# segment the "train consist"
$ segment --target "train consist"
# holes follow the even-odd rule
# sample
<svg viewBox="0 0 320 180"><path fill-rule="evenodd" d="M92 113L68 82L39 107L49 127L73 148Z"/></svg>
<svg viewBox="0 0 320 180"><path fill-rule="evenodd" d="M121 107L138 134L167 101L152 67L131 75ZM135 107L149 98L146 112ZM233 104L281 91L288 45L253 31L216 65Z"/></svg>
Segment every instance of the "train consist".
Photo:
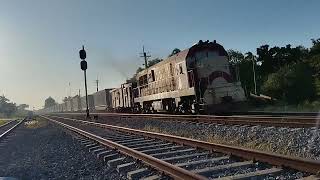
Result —
<svg viewBox="0 0 320 180"><path fill-rule="evenodd" d="M215 41L211 42L207 41L200 41L191 47L171 56L164 60L136 74L132 81L121 84L120 88L106 89L102 90L88 96L89 111L122 112L149 113L161 112L180 113L186 114L193 113L211 113L224 111L228 111L240 104L246 100L245 94L240 82L235 80L231 73L231 67L228 61L228 55L224 47ZM40 111L44 113L57 112L79 112L85 110L85 97L75 96L65 102Z"/></svg>

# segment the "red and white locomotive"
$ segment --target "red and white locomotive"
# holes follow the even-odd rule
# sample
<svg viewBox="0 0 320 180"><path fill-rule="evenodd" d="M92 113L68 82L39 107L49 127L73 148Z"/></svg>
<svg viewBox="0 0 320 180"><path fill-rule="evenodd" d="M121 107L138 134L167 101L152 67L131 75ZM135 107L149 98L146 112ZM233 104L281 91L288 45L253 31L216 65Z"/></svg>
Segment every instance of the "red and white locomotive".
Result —
<svg viewBox="0 0 320 180"><path fill-rule="evenodd" d="M164 111L186 113L196 113L200 111L209 112L226 111L232 105L245 100L245 95L240 82L235 81L230 72L230 66L228 60L228 55L225 49L215 41L211 42L207 41L204 42L201 41L190 48L182 51L148 68L137 74L137 86L133 88L133 99L136 110L141 110L146 112L157 111Z"/></svg>

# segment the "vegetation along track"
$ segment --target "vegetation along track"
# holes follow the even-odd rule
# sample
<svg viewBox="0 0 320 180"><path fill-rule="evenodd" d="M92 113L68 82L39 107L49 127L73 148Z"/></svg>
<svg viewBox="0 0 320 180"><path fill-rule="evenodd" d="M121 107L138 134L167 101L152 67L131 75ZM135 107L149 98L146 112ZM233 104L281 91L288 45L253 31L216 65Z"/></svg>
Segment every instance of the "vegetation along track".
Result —
<svg viewBox="0 0 320 180"><path fill-rule="evenodd" d="M211 123L235 125L250 125L254 126L258 125L265 126L286 127L299 128L304 128L313 127L317 126L317 121L318 121L317 117L313 116L285 116L281 117L269 116L244 115L230 116L225 116L203 115L178 115L156 114L137 114L115 113L93 113L90 115L101 117L131 118L135 118L143 120L154 119L168 121L185 121L192 122ZM83 117L86 115L83 113L55 113L58 115L63 115L71 117Z"/></svg>
<svg viewBox="0 0 320 180"><path fill-rule="evenodd" d="M24 121L13 120L11 120L6 123L0 126L0 142L4 140L7 135L11 132Z"/></svg>
<svg viewBox="0 0 320 180"><path fill-rule="evenodd" d="M57 123L73 131L96 141L104 145L110 146L125 154L140 160L152 167L168 175L177 179L203 179L212 178L239 179L255 177L263 177L267 179L276 179L280 177L287 179L294 179L303 177L309 177L313 174L318 174L320 170L320 162L318 161L296 158L240 148L217 144L209 143L191 139L169 135L149 132L104 124L63 117L55 116L42 116L42 117ZM118 164L118 168L129 166L134 162ZM146 169L132 171L137 172L147 171ZM158 177L160 175L152 175Z"/></svg>

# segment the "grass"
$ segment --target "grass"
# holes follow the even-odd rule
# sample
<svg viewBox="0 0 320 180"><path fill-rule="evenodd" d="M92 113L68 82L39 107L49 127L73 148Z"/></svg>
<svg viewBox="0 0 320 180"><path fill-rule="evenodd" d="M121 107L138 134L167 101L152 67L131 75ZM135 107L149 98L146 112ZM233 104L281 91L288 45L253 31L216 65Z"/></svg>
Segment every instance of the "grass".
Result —
<svg viewBox="0 0 320 180"><path fill-rule="evenodd" d="M0 118L0 125L2 125L6 123L11 120L14 120L14 118Z"/></svg>
<svg viewBox="0 0 320 180"><path fill-rule="evenodd" d="M0 126L6 123L8 121L4 120L0 120Z"/></svg>

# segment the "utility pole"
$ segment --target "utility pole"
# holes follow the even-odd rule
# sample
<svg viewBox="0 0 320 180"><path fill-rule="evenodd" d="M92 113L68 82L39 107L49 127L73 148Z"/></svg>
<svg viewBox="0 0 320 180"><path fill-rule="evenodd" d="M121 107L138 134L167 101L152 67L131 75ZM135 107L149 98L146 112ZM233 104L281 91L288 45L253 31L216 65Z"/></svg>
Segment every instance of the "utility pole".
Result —
<svg viewBox="0 0 320 180"><path fill-rule="evenodd" d="M143 65L145 65L145 69L149 68L148 67L148 63L147 60L150 56L151 58L151 55L147 55L147 54L144 49L144 45L143 47L143 50L141 54L140 52L141 56L139 57L144 57L145 64Z"/></svg>
<svg viewBox="0 0 320 180"><path fill-rule="evenodd" d="M69 97L71 97L71 83L69 82L68 86L69 84Z"/></svg>
<svg viewBox="0 0 320 180"><path fill-rule="evenodd" d="M99 88L99 82L98 77L96 81L95 79L96 85L96 89L97 93L99 90L98 86Z"/></svg>
<svg viewBox="0 0 320 180"><path fill-rule="evenodd" d="M80 64L81 66L81 68L84 72L85 87L86 103L86 118L90 118L89 110L88 105L88 101L87 86L87 81L86 74L87 66L87 62L85 61L86 57L86 51L84 50L84 46L81 47L83 48L79 51L80 59L82 59Z"/></svg>
<svg viewBox="0 0 320 180"><path fill-rule="evenodd" d="M257 96L257 88L256 79L255 66L255 62L254 55L252 55L252 63L253 73L254 83L255 93Z"/></svg>

